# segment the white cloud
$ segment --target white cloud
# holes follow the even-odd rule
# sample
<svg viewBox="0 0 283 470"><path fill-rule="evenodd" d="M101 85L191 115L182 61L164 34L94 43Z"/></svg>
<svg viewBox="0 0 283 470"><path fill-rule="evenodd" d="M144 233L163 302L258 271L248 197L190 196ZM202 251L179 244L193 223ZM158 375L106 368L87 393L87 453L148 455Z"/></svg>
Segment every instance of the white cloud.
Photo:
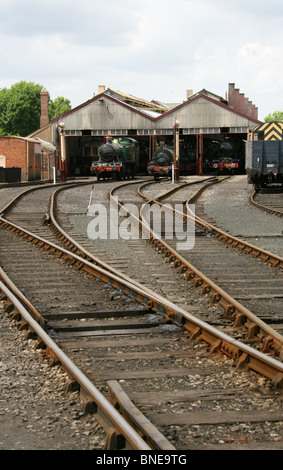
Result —
<svg viewBox="0 0 283 470"><path fill-rule="evenodd" d="M204 88L223 96L228 88L228 83L232 82L258 106L261 120L270 112L283 107L281 98L283 67L280 51L283 37L282 27L283 0L272 0L263 4L256 0L229 2L222 0L177 0L173 2L168 0L104 0L59 1L40 2L36 0L1 0L0 39L2 46L1 54L0 87L6 87L22 79L41 84L47 88L52 98L64 95L75 106L89 99L101 84L145 98L171 102L184 101L187 88L195 92Z"/></svg>
<svg viewBox="0 0 283 470"><path fill-rule="evenodd" d="M246 44L240 48L238 52L238 56L241 62L243 61L245 66L248 67L260 66L261 67L264 62L269 60L274 61L277 55L275 52L275 48L269 46L265 46L257 42L256 42Z"/></svg>

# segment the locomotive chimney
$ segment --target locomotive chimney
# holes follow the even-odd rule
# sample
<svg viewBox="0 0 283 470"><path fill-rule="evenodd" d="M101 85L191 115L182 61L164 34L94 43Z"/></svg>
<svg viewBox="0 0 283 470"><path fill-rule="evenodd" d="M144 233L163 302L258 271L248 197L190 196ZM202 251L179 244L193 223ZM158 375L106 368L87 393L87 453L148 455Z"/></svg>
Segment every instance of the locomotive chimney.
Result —
<svg viewBox="0 0 283 470"><path fill-rule="evenodd" d="M41 105L41 111L40 124L40 128L41 128L45 126L50 123L49 117L49 113L48 104L49 98L48 93L46 89L42 89L40 93Z"/></svg>

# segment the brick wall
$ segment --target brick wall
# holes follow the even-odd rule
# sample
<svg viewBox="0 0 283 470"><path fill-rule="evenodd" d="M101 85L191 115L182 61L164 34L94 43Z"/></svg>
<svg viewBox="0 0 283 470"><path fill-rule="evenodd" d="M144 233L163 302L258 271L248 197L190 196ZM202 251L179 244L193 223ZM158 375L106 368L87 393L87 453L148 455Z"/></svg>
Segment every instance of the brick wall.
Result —
<svg viewBox="0 0 283 470"><path fill-rule="evenodd" d="M12 137L0 137L0 154L6 157L6 168L11 168L16 167L21 168L21 177L22 181L40 180L40 163L41 165L40 145L33 142L29 140L24 138ZM26 167L28 162L28 168Z"/></svg>
<svg viewBox="0 0 283 470"><path fill-rule="evenodd" d="M11 137L0 137L0 154L6 156L6 168L18 167L21 168L22 181L26 181L26 170L27 172L26 163L26 152L27 144L25 140L19 138Z"/></svg>
<svg viewBox="0 0 283 470"><path fill-rule="evenodd" d="M234 83L230 83L229 85L228 96L228 105L233 108L237 111L242 113L257 120L258 118L258 108L242 93L240 93L239 89L236 89Z"/></svg>

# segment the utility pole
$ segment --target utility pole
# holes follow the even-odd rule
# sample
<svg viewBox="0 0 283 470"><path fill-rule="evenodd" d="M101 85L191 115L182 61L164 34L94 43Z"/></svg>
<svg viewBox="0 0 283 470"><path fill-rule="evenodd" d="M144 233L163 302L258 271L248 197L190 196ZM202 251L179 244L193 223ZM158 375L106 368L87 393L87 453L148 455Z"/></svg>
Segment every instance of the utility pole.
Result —
<svg viewBox="0 0 283 470"><path fill-rule="evenodd" d="M174 131L174 179L175 181L179 181L179 132L180 122L176 120L173 127Z"/></svg>
<svg viewBox="0 0 283 470"><path fill-rule="evenodd" d="M59 125L60 146L61 160L62 170L62 174L61 178L64 183L66 180L66 162L65 143L65 124L62 122L60 122Z"/></svg>

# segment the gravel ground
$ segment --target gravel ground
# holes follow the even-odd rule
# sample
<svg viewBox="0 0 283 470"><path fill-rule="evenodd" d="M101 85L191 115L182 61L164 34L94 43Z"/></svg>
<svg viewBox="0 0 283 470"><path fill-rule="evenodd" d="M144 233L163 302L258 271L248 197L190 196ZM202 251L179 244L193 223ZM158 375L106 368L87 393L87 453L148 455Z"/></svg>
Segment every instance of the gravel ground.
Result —
<svg viewBox="0 0 283 470"><path fill-rule="evenodd" d="M246 175L235 176L219 185L214 185L203 193L202 199L204 202L204 207L207 215L215 220L218 226L229 232L231 235L244 238L250 243L280 256L283 256L283 222L282 218L275 216L256 208L250 204L249 198L253 191L253 186L248 184Z"/></svg>
<svg viewBox="0 0 283 470"><path fill-rule="evenodd" d="M0 407L0 450L99 450L103 449L105 438L104 432L93 417L83 415L81 411L81 404L77 393L65 393L66 375L59 366L51 368L39 352L35 348L35 343L31 340L27 341L24 334L17 329L16 323L11 323L3 312L3 306L0 301L0 362L1 384ZM206 213L220 225L234 235L246 238L252 243L257 239L259 244L270 251L276 251L273 245L274 239L270 240L267 236L273 229L272 234L282 234L282 221L275 217L257 210L249 205L248 198L252 190L252 186L247 184L246 176L236 176L220 186L217 185L205 192L206 204ZM84 230L86 230L86 222L90 218L78 216L74 213L73 218L80 217L80 223L84 218ZM260 237L253 237L257 232L266 236ZM100 202L97 193L94 202ZM231 219L231 206L235 217ZM90 199L86 198L86 208ZM230 200L230 205L226 210L226 205ZM283 251L279 245L279 249L281 256ZM281 437L278 431L277 440ZM279 235L276 240L281 242Z"/></svg>
<svg viewBox="0 0 283 470"><path fill-rule="evenodd" d="M59 366L50 367L46 360L35 348L34 340L26 340L25 334L19 331L15 322L11 323L3 311L3 302L0 302L0 364L1 384L0 407L0 450L103 450L105 436L103 431L93 417L83 415L79 398L77 392L69 393L65 392L66 380L66 375Z"/></svg>

